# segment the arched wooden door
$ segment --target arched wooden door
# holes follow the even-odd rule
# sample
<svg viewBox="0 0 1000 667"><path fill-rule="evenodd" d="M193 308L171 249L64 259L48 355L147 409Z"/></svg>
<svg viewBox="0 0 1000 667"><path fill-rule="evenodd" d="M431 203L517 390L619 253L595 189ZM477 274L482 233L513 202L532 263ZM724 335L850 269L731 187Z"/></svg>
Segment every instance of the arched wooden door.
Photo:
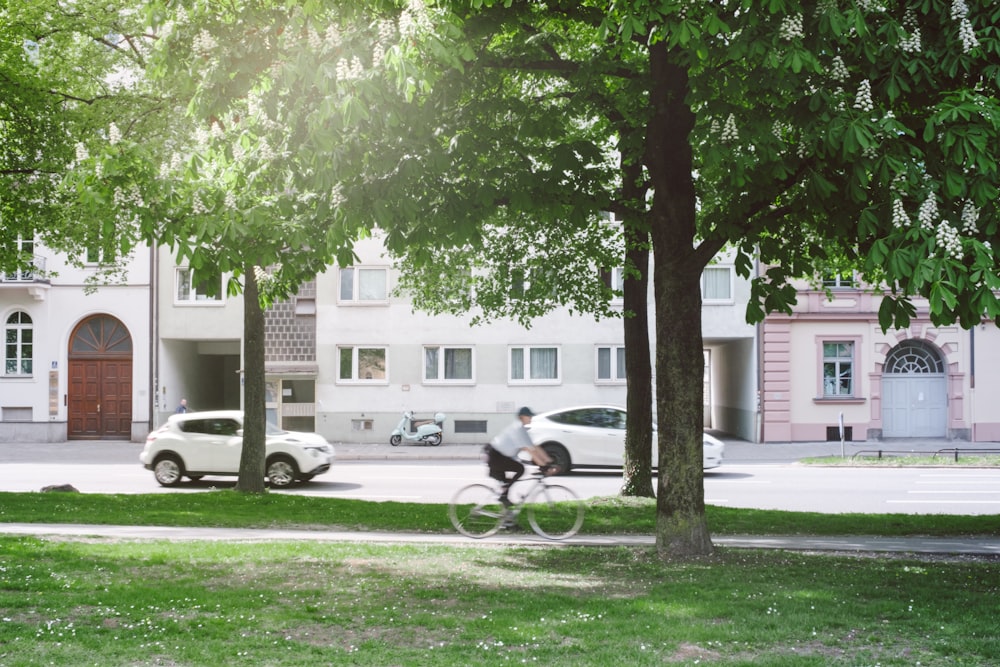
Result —
<svg viewBox="0 0 1000 667"><path fill-rule="evenodd" d="M117 319L108 315L96 315L82 321L73 332L69 344L68 411L68 439L130 439L132 426L132 339L125 326Z"/></svg>

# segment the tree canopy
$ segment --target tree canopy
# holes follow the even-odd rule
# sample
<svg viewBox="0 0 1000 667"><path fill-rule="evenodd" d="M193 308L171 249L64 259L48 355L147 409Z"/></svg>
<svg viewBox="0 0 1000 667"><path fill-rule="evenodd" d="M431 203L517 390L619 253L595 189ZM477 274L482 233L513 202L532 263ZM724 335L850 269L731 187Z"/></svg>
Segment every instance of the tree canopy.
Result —
<svg viewBox="0 0 1000 667"><path fill-rule="evenodd" d="M656 401L659 443L658 546L666 555L702 554L712 549L704 514L701 450L702 402L701 271L725 245L735 247L739 272L754 279L749 319L790 307L796 293L790 281L824 266L854 267L864 281L886 291L880 318L883 326L906 325L915 312L913 299L927 299L934 323L1000 320L996 263L1000 82L1000 7L987 0L751 0L638 2L474 0L344 3L244 0L229 2L149 2L147 19L158 38L148 68L194 121L190 133L167 134L161 145L118 145L115 161L158 207L153 235L172 243L199 268L237 271L270 266L286 290L335 255L349 262L352 239L377 227L385 231L388 246L416 267L448 268L439 258L452 249L486 257L496 229L524 229L514 237L539 244L538 258L560 250L546 241L586 237L604 211L623 219L630 253L651 243L654 268ZM481 261L484 285L510 280L511 263ZM77 192L108 192L93 168L76 180ZM566 303L542 289L523 314ZM502 298L472 305L519 317ZM134 206L127 200L90 197L119 212ZM637 369L629 346L630 413ZM600 267L607 259L589 252L581 261ZM456 265L455 281L469 272L471 260Z"/></svg>

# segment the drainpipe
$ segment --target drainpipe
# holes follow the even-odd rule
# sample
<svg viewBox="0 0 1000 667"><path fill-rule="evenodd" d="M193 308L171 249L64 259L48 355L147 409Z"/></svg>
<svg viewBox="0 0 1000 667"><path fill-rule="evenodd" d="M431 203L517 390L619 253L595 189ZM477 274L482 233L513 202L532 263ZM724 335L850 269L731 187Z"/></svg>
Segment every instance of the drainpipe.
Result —
<svg viewBox="0 0 1000 667"><path fill-rule="evenodd" d="M157 246L154 241L150 248L149 312L149 355L151 366L150 370L148 407L149 431L153 431L158 424L156 408L159 398L157 390L159 365L158 350L158 259Z"/></svg>
<svg viewBox="0 0 1000 667"><path fill-rule="evenodd" d="M976 417L975 384L975 332L976 328L974 325L970 330L970 386L969 390L970 416L970 438L972 442L977 442L977 437L976 433L977 429Z"/></svg>

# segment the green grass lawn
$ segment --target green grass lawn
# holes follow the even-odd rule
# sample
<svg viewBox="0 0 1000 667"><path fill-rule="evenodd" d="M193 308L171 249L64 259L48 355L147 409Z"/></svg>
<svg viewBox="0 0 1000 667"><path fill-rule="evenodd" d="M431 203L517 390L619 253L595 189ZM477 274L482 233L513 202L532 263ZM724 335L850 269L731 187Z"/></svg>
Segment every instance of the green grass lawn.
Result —
<svg viewBox="0 0 1000 667"><path fill-rule="evenodd" d="M713 556L692 562L664 562L651 547L605 548L489 545L471 540L461 547L313 542L200 542L0 537L0 667L47 665L311 665L626 665L911 666L1000 665L1000 569L996 561L891 555L855 557L719 548ZM199 494L101 495L82 494L0 493L0 522L56 522L452 532L443 505L369 502L272 494L255 496L219 491ZM1000 534L998 517L827 515L708 507L712 533L946 535ZM590 501L584 530L595 533L650 533L654 509L650 502L607 498Z"/></svg>

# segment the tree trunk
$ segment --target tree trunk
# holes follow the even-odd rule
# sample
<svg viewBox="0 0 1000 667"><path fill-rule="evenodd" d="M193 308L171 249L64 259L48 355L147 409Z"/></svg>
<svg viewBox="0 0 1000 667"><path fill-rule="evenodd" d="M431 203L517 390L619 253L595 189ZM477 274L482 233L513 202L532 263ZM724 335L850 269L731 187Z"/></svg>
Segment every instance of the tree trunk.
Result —
<svg viewBox="0 0 1000 667"><path fill-rule="evenodd" d="M651 236L653 245L656 337L656 378L659 470L656 537L658 551L662 557L690 557L710 554L713 548L705 517L703 468L703 386L704 356L701 329L700 265L695 252L696 228L696 193L693 180L693 154L689 139L696 118L687 104L688 80L686 68L671 61L667 46L661 42L650 47L651 115L647 133L647 165L655 194L650 211Z"/></svg>
<svg viewBox="0 0 1000 667"><path fill-rule="evenodd" d="M264 316L253 266L248 264L244 268L244 353L243 368L244 416L242 453L236 490L241 492L262 494L265 490L265 430L266 416L265 393L265 333Z"/></svg>
<svg viewBox="0 0 1000 667"><path fill-rule="evenodd" d="M649 237L645 218L639 223L630 212L625 219L625 241L626 265L639 271L639 277L627 275L623 284L625 316L625 375L628 386L625 403L629 418L625 430L625 462L621 495L653 498L653 371L649 348ZM639 185L642 175L642 163L637 160L630 160L622 155L622 195L629 208L645 206L646 189Z"/></svg>

